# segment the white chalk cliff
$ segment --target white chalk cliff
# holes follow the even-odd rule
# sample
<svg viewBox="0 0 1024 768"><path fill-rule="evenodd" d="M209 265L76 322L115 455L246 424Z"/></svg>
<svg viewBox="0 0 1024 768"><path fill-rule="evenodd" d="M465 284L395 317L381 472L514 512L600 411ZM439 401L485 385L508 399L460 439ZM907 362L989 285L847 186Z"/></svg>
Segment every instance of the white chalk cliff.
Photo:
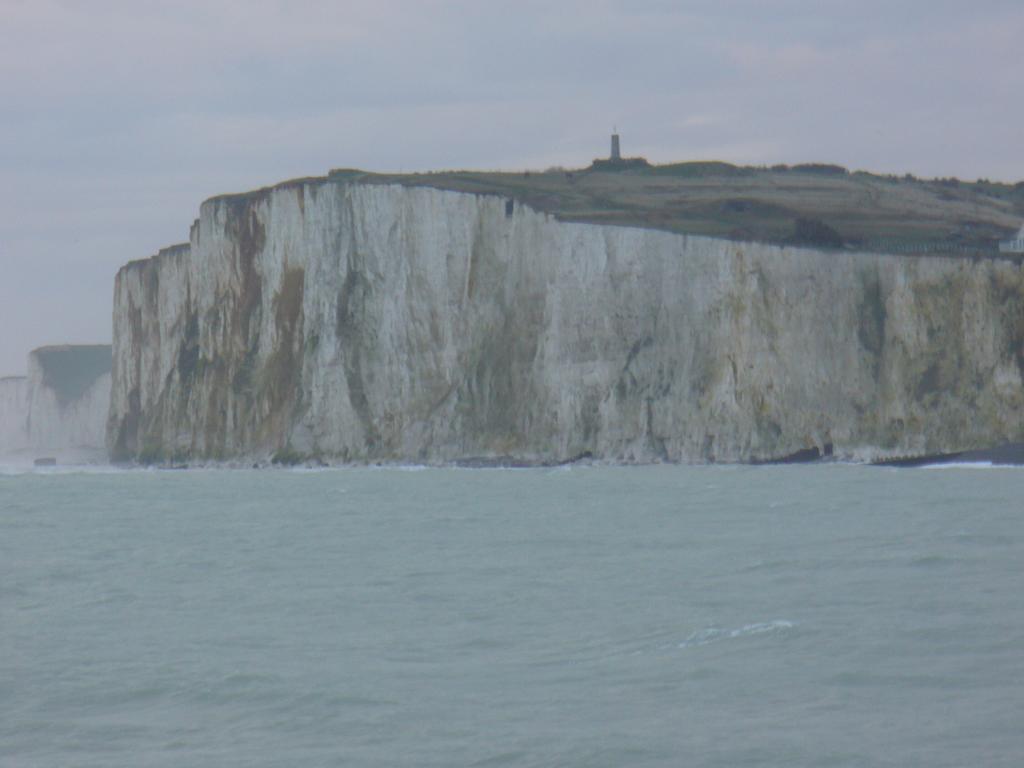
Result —
<svg viewBox="0 0 1024 768"><path fill-rule="evenodd" d="M56 458L63 463L106 461L105 433L111 390L111 349L109 345L68 345L35 349L28 356L28 376L0 378L0 457L23 459L46 456Z"/></svg>
<svg viewBox="0 0 1024 768"><path fill-rule="evenodd" d="M27 377L21 376L0 377L0 457L20 454L28 450L28 396Z"/></svg>
<svg viewBox="0 0 1024 768"><path fill-rule="evenodd" d="M306 181L204 203L189 243L121 268L115 289L113 373L108 443L115 461L266 459L276 454L346 461L440 462L475 457L558 462L585 454L616 461L745 461L776 458L814 446L847 458L941 452L1019 440L1024 436L1024 273L1016 262L819 251L712 239L637 228L567 223L498 197L330 179Z"/></svg>

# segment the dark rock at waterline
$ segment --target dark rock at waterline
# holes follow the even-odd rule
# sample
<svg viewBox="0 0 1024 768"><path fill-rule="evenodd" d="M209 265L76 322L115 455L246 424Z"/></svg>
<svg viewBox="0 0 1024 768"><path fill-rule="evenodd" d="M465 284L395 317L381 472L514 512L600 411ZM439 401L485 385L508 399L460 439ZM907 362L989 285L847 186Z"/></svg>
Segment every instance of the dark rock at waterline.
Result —
<svg viewBox="0 0 1024 768"><path fill-rule="evenodd" d="M588 461L593 459L593 454L589 451L585 451L579 454L563 460L552 460L554 461L524 459L512 456L484 457L467 457L454 460L451 465L460 468L546 468L567 466Z"/></svg>
<svg viewBox="0 0 1024 768"><path fill-rule="evenodd" d="M827 443L821 450L816 446L799 450L795 452L781 457L764 460L757 460L750 463L758 465L777 464L795 464L810 463L825 460L831 460L834 452L832 443Z"/></svg>
<svg viewBox="0 0 1024 768"><path fill-rule="evenodd" d="M916 467L928 465L958 463L990 463L994 465L1011 466L1024 466L1024 443L1010 443L995 447L958 452L886 459L873 462L875 466Z"/></svg>

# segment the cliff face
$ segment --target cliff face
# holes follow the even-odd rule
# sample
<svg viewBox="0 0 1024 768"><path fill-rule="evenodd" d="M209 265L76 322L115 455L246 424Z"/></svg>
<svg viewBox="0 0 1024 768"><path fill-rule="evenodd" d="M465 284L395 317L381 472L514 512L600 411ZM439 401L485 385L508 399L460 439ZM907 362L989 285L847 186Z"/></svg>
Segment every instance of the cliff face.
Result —
<svg viewBox="0 0 1024 768"><path fill-rule="evenodd" d="M28 446L28 394L27 377L0 377L0 456L8 456L26 451Z"/></svg>
<svg viewBox="0 0 1024 768"><path fill-rule="evenodd" d="M341 460L443 461L476 456L558 461L586 453L614 460L741 461L779 457L812 446L858 457L953 450L1024 438L1024 273L1008 261L905 257L778 248L630 228L564 223L501 198L397 186L312 181L204 203L188 243L124 267L117 276L114 313L114 364L108 443L115 460L266 458L280 452Z"/></svg>
<svg viewBox="0 0 1024 768"><path fill-rule="evenodd" d="M55 454L64 461L100 461L106 459L105 432L110 400L112 354L111 345L68 345L35 349L29 356L29 386L28 423L30 448L37 454Z"/></svg>
<svg viewBox="0 0 1024 768"><path fill-rule="evenodd" d="M36 349L29 354L28 376L0 379L0 455L18 458L53 456L65 462L106 460L105 433L111 389L111 347L107 345L67 345Z"/></svg>

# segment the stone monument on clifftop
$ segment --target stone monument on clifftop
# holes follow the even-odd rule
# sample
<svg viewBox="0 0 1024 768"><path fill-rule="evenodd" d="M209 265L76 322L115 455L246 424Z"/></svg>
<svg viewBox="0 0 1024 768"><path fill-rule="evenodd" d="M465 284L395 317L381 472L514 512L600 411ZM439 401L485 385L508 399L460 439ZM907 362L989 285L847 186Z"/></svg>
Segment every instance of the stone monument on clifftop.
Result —
<svg viewBox="0 0 1024 768"><path fill-rule="evenodd" d="M623 158L621 154L620 136L616 129L611 136L611 147L610 156L606 159L595 159L589 170L608 171L621 171L635 169L643 169L650 166L645 158L641 157Z"/></svg>

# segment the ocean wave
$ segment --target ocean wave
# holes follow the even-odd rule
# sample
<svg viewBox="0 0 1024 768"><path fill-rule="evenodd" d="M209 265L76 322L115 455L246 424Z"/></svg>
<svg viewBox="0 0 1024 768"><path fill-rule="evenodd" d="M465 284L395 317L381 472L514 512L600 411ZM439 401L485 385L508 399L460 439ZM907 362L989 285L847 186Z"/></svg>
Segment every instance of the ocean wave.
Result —
<svg viewBox="0 0 1024 768"><path fill-rule="evenodd" d="M937 463L922 465L920 469L932 470L955 469L989 469L1018 470L1022 468L1020 465L1002 464L997 464L990 461L980 461L976 462L955 462Z"/></svg>
<svg viewBox="0 0 1024 768"><path fill-rule="evenodd" d="M728 630L715 627L706 628L692 634L679 644L678 648L687 648L707 645L715 642L753 636L780 633L787 631L796 627L796 623L788 620L774 620L766 622L752 623L736 629Z"/></svg>
<svg viewBox="0 0 1024 768"><path fill-rule="evenodd" d="M102 475L113 474L121 474L138 471L139 470L110 465L88 464L77 465L73 464L53 466L36 466L29 464L0 464L0 476L45 475L71 475L94 474Z"/></svg>

